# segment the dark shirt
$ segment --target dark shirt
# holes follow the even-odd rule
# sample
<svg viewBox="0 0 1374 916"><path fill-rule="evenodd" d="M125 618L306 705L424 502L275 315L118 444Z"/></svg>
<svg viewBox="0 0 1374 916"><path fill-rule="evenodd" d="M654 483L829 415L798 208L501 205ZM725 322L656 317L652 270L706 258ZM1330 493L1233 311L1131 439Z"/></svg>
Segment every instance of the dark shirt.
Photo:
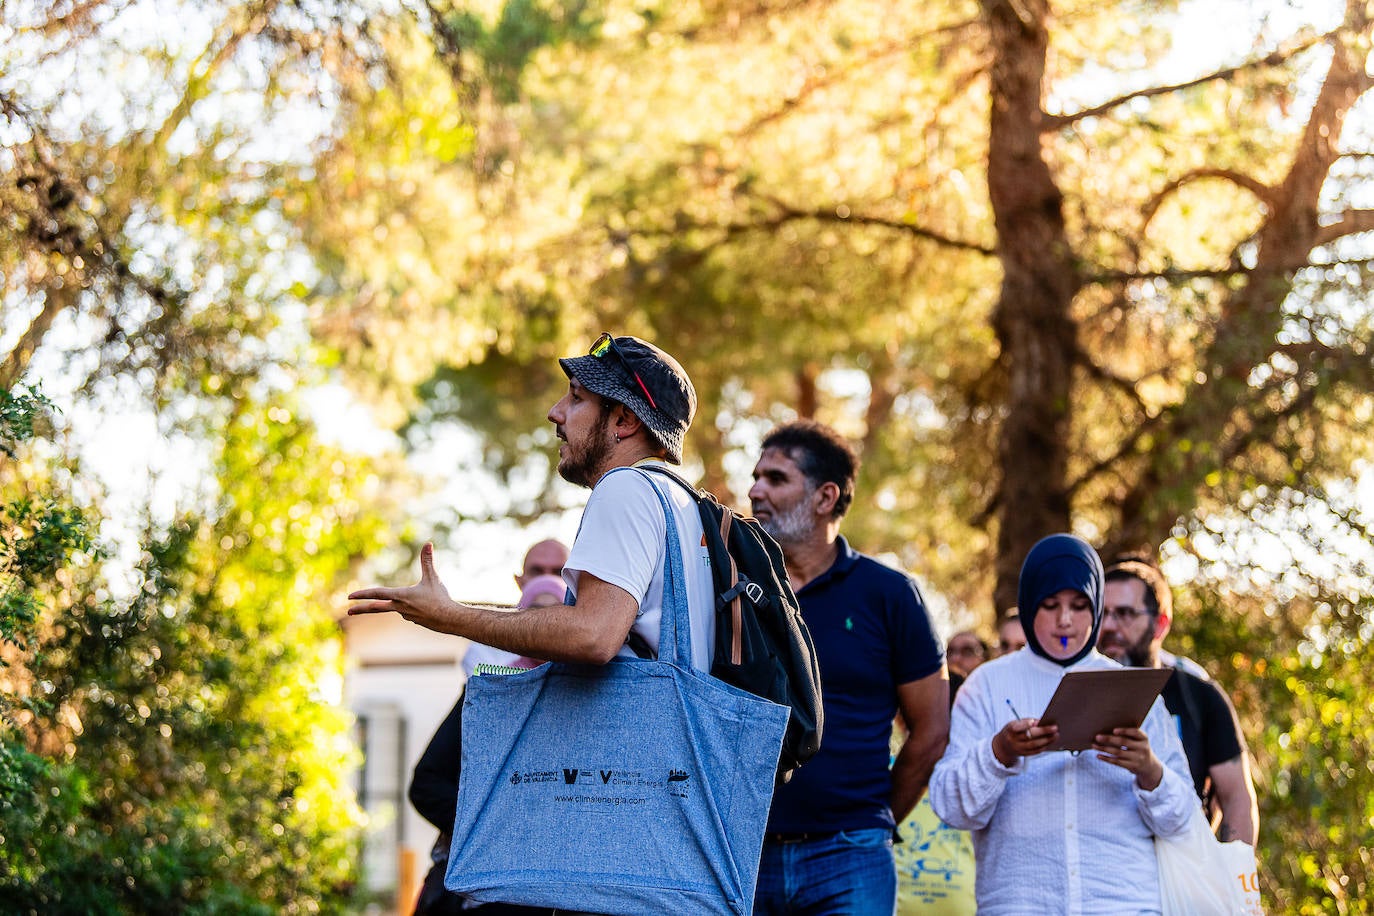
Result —
<svg viewBox="0 0 1374 916"><path fill-rule="evenodd" d="M820 752L775 791L767 829L771 832L796 833L895 827L890 805L891 786L889 741L897 708L897 687L936 673L943 663L943 645L935 634L915 580L851 549L843 537L838 539L839 553L831 568L801 589L798 595L802 615L813 637L822 683L824 730Z"/></svg>
<svg viewBox="0 0 1374 916"><path fill-rule="evenodd" d="M1208 775L1211 767L1238 758L1243 750L1237 718L1229 699L1215 683L1197 677L1176 668L1161 693L1166 707L1174 718L1199 798L1205 802L1211 789Z"/></svg>
<svg viewBox="0 0 1374 916"><path fill-rule="evenodd" d="M462 740L461 713L465 694L461 691L455 704L436 730L428 745L415 766L407 795L418 813L447 836L453 830L456 814L456 801L460 769Z"/></svg>

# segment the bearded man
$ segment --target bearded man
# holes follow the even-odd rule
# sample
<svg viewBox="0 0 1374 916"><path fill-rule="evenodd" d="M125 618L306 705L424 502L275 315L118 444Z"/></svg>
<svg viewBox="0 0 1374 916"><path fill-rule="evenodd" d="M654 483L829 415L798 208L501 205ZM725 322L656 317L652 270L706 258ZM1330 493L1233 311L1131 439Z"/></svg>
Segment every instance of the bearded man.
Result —
<svg viewBox="0 0 1374 916"><path fill-rule="evenodd" d="M754 516L782 548L788 575L815 643L822 684L826 736L817 755L774 791L753 910L757 914L827 914L891 916L896 906L896 874L892 846L896 827L918 803L949 736L949 686L942 645L935 633L915 580L852 549L839 532L840 522L852 502L858 459L850 445L831 428L809 420L776 427L764 440L749 496ZM899 713L906 735L893 765L889 768L892 722Z"/></svg>
<svg viewBox="0 0 1374 916"><path fill-rule="evenodd" d="M684 437L696 410L696 395L689 377L673 357L652 344L634 337L603 334L585 355L558 360L569 381L567 391L547 414L559 440L558 471L565 480L592 489L576 538L561 573L575 603L537 606L507 612L453 600L434 569L432 544L421 549L421 582L406 588L371 587L352 592L348 614L394 612L434 631L457 635L520 656L554 661L605 664L617 655L635 655L628 642L632 632L657 654L664 597L664 563L668 522L655 489L667 499L684 553L684 574L690 619L693 668L709 673L715 637L715 608L710 565L695 497L660 475L609 472L615 469L658 462L681 464ZM527 916L551 910L491 902L465 911L484 916Z"/></svg>
<svg viewBox="0 0 1374 916"><path fill-rule="evenodd" d="M1257 842L1258 808L1245 742L1231 701L1217 684L1167 662L1161 644L1172 626L1172 593L1160 569L1141 559L1124 559L1106 568L1103 618L1097 645L1099 651L1124 665L1136 667L1174 667L1174 673L1161 692L1166 707L1175 720L1198 795L1220 840L1241 840L1253 846Z"/></svg>

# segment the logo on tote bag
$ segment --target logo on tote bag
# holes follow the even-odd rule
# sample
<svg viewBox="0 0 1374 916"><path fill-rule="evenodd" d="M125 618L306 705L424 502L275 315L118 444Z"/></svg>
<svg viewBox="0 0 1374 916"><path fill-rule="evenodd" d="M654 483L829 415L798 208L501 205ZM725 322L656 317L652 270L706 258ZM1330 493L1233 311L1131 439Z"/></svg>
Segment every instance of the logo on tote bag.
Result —
<svg viewBox="0 0 1374 916"><path fill-rule="evenodd" d="M684 799L688 798L688 785L689 775L685 770L677 769L670 769L667 778L667 787L669 795L677 798Z"/></svg>
<svg viewBox="0 0 1374 916"><path fill-rule="evenodd" d="M508 781L513 786L524 784L545 783L555 782L557 777L556 773L552 771L534 771L522 772L518 770L513 770Z"/></svg>

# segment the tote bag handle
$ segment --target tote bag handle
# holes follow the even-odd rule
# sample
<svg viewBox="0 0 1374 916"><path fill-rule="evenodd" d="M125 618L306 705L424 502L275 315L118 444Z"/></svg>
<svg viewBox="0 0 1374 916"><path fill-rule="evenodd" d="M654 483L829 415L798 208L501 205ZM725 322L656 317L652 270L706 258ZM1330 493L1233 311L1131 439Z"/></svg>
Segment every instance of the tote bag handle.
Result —
<svg viewBox="0 0 1374 916"><path fill-rule="evenodd" d="M666 534L663 589L658 656L659 660L688 670L692 669L691 622L686 587L684 563L675 515L669 502L649 472L632 466L611 469L607 474L622 470L633 470L647 482L657 497L664 515Z"/></svg>

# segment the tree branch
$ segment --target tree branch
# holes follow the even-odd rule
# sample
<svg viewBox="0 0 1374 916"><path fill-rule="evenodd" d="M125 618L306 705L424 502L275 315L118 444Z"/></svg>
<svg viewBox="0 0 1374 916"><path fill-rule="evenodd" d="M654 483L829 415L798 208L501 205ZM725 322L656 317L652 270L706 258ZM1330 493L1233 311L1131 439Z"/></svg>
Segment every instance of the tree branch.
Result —
<svg viewBox="0 0 1374 916"><path fill-rule="evenodd" d="M1246 174L1229 169L1219 168L1200 168L1188 172L1172 180L1152 196L1143 209L1141 225L1142 233L1152 220L1167 197L1192 182L1209 178L1217 178L1228 181L1250 192L1267 204L1272 201L1272 188Z"/></svg>
<svg viewBox="0 0 1374 916"><path fill-rule="evenodd" d="M1141 398L1137 387L1139 380L1133 381L1116 374L1096 362L1080 347L1078 351L1077 364L1083 368L1087 375L1091 378L1104 383L1109 387L1119 390L1135 403L1142 413L1148 416L1149 408ZM1152 372L1146 375L1157 374Z"/></svg>
<svg viewBox="0 0 1374 916"><path fill-rule="evenodd" d="M996 255L995 248L956 238L910 222L873 215L849 212L847 207L838 207L831 209L798 209L774 197L758 195L773 205L780 212L775 224L779 225L793 221L839 222L884 228L936 243L946 247L991 257ZM751 230L752 226L735 224L728 227L731 232Z"/></svg>
<svg viewBox="0 0 1374 916"><path fill-rule="evenodd" d="M1123 94L1091 108L1060 115L1047 115L1043 122L1042 131L1057 130L1084 119L1099 116L1133 100L1156 97L1178 92L1217 80L1228 80L1240 73L1250 70L1278 66L1295 56L1330 39L1336 32L1311 36L1288 47L1277 49L1265 56L1231 67L1220 69L1183 82L1169 85L1149 87Z"/></svg>
<svg viewBox="0 0 1374 916"><path fill-rule="evenodd" d="M1283 449L1275 437L1291 418L1300 418L1307 427L1320 396L1335 382L1358 383L1364 391L1374 379L1374 366L1367 353L1351 348L1299 343L1275 350L1296 358L1301 368L1296 373L1276 372L1260 386L1247 386L1245 395L1237 401L1233 396L1209 422L1202 419L1198 405L1219 400L1206 388L1216 382L1196 386L1185 398L1158 416L1156 446L1145 458L1152 463L1118 503L1122 511L1122 530L1133 532L1128 539L1162 540L1160 530L1142 530L1148 517L1165 526L1192 508L1190 499L1176 495L1199 488L1210 470L1235 470L1237 461L1252 448L1266 446ZM1196 451L1181 465L1160 471L1159 460L1181 439L1203 436L1216 442L1216 448L1204 463ZM1307 357L1319 355L1336 360L1311 376ZM1158 494L1162 473L1174 495L1161 501ZM1142 514L1139 510L1153 500L1152 511ZM1283 401L1275 406L1269 396L1278 395ZM1297 392L1288 395L1288 385L1297 384Z"/></svg>
<svg viewBox="0 0 1374 916"><path fill-rule="evenodd" d="M60 313L72 305L72 287L44 284L44 304L38 315L31 321L13 348L0 359L0 390L9 391L25 372L47 333Z"/></svg>
<svg viewBox="0 0 1374 916"><path fill-rule="evenodd" d="M1274 348L1274 353L1286 356L1293 360L1301 369L1310 365L1313 361L1321 359L1336 359L1343 365L1350 364L1359 365L1363 370L1368 367L1359 360L1368 360L1367 354L1362 354L1349 347L1336 347L1316 341L1299 341L1279 345Z"/></svg>
<svg viewBox="0 0 1374 916"><path fill-rule="evenodd" d="M1365 232L1374 231L1374 209L1352 209L1344 211L1336 222L1319 228L1316 239L1316 246L1327 245L1347 236Z"/></svg>
<svg viewBox="0 0 1374 916"><path fill-rule="evenodd" d="M990 247L954 238L912 223L871 215L849 213L842 215L834 209L799 210L775 198L762 195L754 195L773 204L777 212L770 217L744 222L716 223L699 222L681 219L662 229L643 229L630 233L619 231L613 234L622 242L632 234L644 238L667 237L679 238L684 231L722 232L723 240L750 233L774 231L789 223L807 221L858 224L887 229L932 242L954 249L992 257L996 252Z"/></svg>
<svg viewBox="0 0 1374 916"><path fill-rule="evenodd" d="M771 110L758 115L742 127L734 132L737 137L749 136L766 126L785 117L800 106L809 96L846 80L856 72L895 55L909 53L913 45L929 38L943 34L955 35L978 24L978 20L972 19L936 27L920 35L908 36L879 45L857 60L849 67L842 70L828 69L818 76L809 77L797 91L782 100L778 106Z"/></svg>
<svg viewBox="0 0 1374 916"><path fill-rule="evenodd" d="M1136 450L1137 444L1159 426L1158 417L1151 417L1140 423L1120 442L1112 454L1098 460L1066 485L1066 491L1071 497L1077 494L1079 490L1103 474L1115 469L1121 461Z"/></svg>
<svg viewBox="0 0 1374 916"><path fill-rule="evenodd" d="M1138 389L1139 379L1133 380L1121 376L1098 364L1081 346L1076 348L1076 364L1083 368L1089 377L1104 383L1109 387L1119 391L1132 402L1144 418L1119 445L1112 455L1097 461L1074 479L1067 482L1066 491L1070 498L1082 487L1102 473L1115 466L1119 461L1132 452L1143 437L1154 430L1159 420L1159 415L1152 416L1148 406L1141 397Z"/></svg>
<svg viewBox="0 0 1374 916"><path fill-rule="evenodd" d="M1257 269L1240 266L1232 266L1224 268L1187 270L1170 268L1153 271L1106 270L1083 274L1085 285L1107 285L1148 280L1162 279L1169 282L1208 279L1224 280L1239 276L1252 276L1258 273ZM1318 261L1312 260L1265 267L1268 272L1281 274L1292 273L1308 269L1321 269L1340 266L1374 267L1374 257L1366 258L1338 259Z"/></svg>
<svg viewBox="0 0 1374 916"><path fill-rule="evenodd" d="M763 128L782 119L799 108L808 97L824 89L848 79L853 72L880 61L895 54L908 53L910 46L909 42L902 40L883 44L845 70L826 69L818 75L809 76L795 92L782 99L776 107L758 115L734 132L737 138L751 136Z"/></svg>
<svg viewBox="0 0 1374 916"><path fill-rule="evenodd" d="M131 190L149 183L158 184L165 179L153 171L155 151L163 150L173 135L189 117L194 106L207 95L212 80L233 57L244 40L251 35L261 32L267 23L268 14L278 5L278 0L269 0L261 10L248 14L243 11L230 11L214 32L210 41L200 55L191 62L181 94L168 114L151 134L143 136L131 134L127 142L127 160L123 167L125 172L142 176L140 181L130 183ZM127 216L132 203L128 194L120 201L107 194L104 202L116 220L123 221ZM239 23L246 14L247 22Z"/></svg>

